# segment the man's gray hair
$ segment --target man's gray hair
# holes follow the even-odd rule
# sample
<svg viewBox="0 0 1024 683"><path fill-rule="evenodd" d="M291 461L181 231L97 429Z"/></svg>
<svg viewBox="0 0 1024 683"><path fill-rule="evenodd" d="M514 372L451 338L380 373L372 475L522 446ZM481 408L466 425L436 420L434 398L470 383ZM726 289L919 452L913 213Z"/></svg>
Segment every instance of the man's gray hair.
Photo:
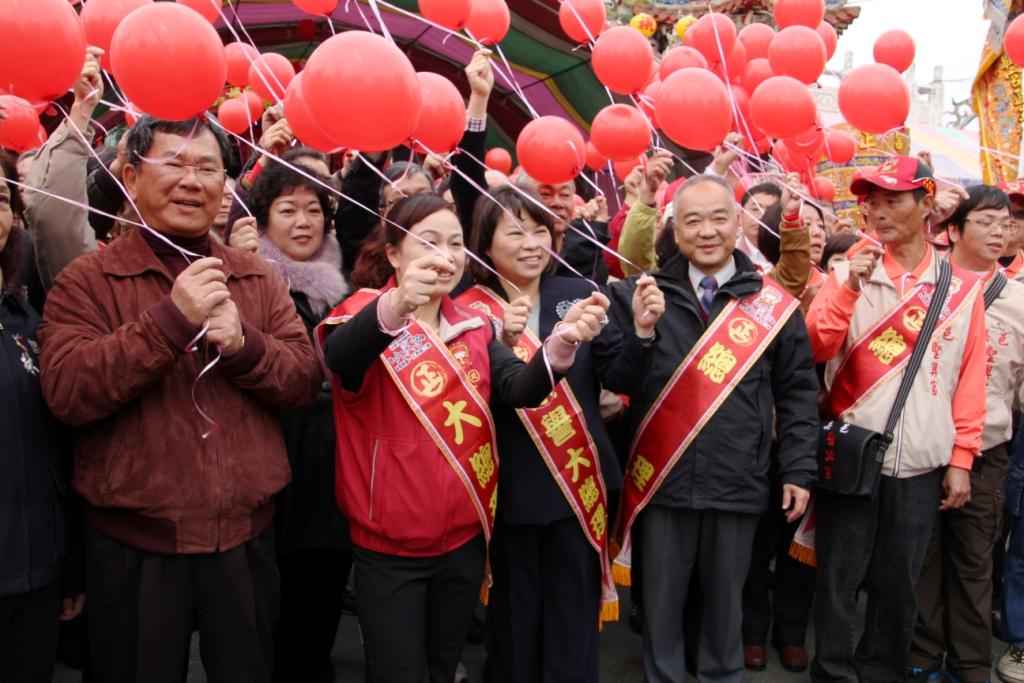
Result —
<svg viewBox="0 0 1024 683"><path fill-rule="evenodd" d="M728 194L731 199L734 196L733 189L723 177L709 173L703 173L688 178L677 190L672 202L674 214L679 215L678 203L684 191L700 184L710 183L715 184L723 188ZM731 202L730 206L735 213L735 202Z"/></svg>

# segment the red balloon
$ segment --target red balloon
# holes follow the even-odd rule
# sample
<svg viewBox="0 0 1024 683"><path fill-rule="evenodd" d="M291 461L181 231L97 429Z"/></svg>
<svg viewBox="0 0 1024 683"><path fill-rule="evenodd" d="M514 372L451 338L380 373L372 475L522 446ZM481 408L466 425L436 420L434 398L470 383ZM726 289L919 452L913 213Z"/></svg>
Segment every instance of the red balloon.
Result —
<svg viewBox="0 0 1024 683"><path fill-rule="evenodd" d="M262 116L264 109L264 103L261 97L251 90L245 90L241 95L247 106L249 114L250 120L254 121L258 119Z"/></svg>
<svg viewBox="0 0 1024 683"><path fill-rule="evenodd" d="M748 59L751 60L761 58L767 58L769 45L776 34L774 30L769 26L763 23L753 23L744 27L738 34L738 38L744 45L746 49Z"/></svg>
<svg viewBox="0 0 1024 683"><path fill-rule="evenodd" d="M586 158L586 144L582 135L574 125L564 119L554 116L543 116L528 123L523 129L517 141L516 148L517 155L524 171L537 182L548 184L561 184L571 181L582 171Z"/></svg>
<svg viewBox="0 0 1024 683"><path fill-rule="evenodd" d="M40 124L37 131L36 136L33 141L32 148L37 148L43 146L47 142L49 137L44 127Z"/></svg>
<svg viewBox="0 0 1024 683"><path fill-rule="evenodd" d="M813 163L817 163L821 158L824 151L824 134L820 126L816 124L800 134L786 139L785 141L787 145L792 151L810 159Z"/></svg>
<svg viewBox="0 0 1024 683"><path fill-rule="evenodd" d="M614 161L622 161L637 157L644 153L650 146L651 130L645 117L637 108L623 104L612 104L601 110L594 118L591 128L591 142L602 155Z"/></svg>
<svg viewBox="0 0 1024 683"><path fill-rule="evenodd" d="M119 23L133 10L146 5L152 4L153 0L91 0L81 11L81 19L88 44L102 49L106 52L101 57L101 66L108 71L111 69L109 53L110 42L114 31Z"/></svg>
<svg viewBox="0 0 1024 683"><path fill-rule="evenodd" d="M58 98L72 88L79 76L85 60L86 41L83 28L78 16L69 4L63 0L0 0L0 35L6 57L0 61L0 90L16 95L34 103Z"/></svg>
<svg viewBox="0 0 1024 683"><path fill-rule="evenodd" d="M757 155L763 155L771 149L771 140L766 137L761 138L754 139L754 145Z"/></svg>
<svg viewBox="0 0 1024 683"><path fill-rule="evenodd" d="M709 69L724 82L739 81L747 61L746 50L742 42L737 40L730 51L724 66L720 62L711 64Z"/></svg>
<svg viewBox="0 0 1024 683"><path fill-rule="evenodd" d="M232 85L242 87L249 85L248 74L251 65L259 56L258 50L248 43L234 42L226 45L224 50L227 67L227 82Z"/></svg>
<svg viewBox="0 0 1024 683"><path fill-rule="evenodd" d="M297 7L310 14L317 15L328 15L334 11L338 4L338 0L292 0Z"/></svg>
<svg viewBox="0 0 1024 683"><path fill-rule="evenodd" d="M506 149L499 147L495 147L488 150L484 159L485 165L489 168L508 175L512 169L513 163L512 156Z"/></svg>
<svg viewBox="0 0 1024 683"><path fill-rule="evenodd" d="M834 27L828 21L822 21L815 30L822 39L826 49L826 61L832 58L837 48L838 36Z"/></svg>
<svg viewBox="0 0 1024 683"><path fill-rule="evenodd" d="M1024 65L1024 21L1022 21L1022 15L1013 20L1006 29L1003 42L1005 51L1008 57L1018 66Z"/></svg>
<svg viewBox="0 0 1024 683"><path fill-rule="evenodd" d="M599 171L604 170L607 166L608 160L602 156L593 143L588 141L586 144L586 166L594 171Z"/></svg>
<svg viewBox="0 0 1024 683"><path fill-rule="evenodd" d="M300 72L291 82L288 87L283 104L285 118L291 131L302 144L325 153L329 153L338 149L339 145L334 142L310 116L304 100L303 89L303 79L306 72Z"/></svg>
<svg viewBox="0 0 1024 683"><path fill-rule="evenodd" d="M661 80L665 80L670 74L680 69L692 67L699 68L708 68L708 61L701 53L692 47L685 46L681 46L672 49L665 53L660 63L659 70L659 75Z"/></svg>
<svg viewBox="0 0 1024 683"><path fill-rule="evenodd" d="M774 38L769 48L769 61L775 74L791 76L807 84L815 83L824 69L826 61L826 49L822 39L815 30L801 25L784 28Z"/></svg>
<svg viewBox="0 0 1024 683"><path fill-rule="evenodd" d="M753 123L771 137L784 138L798 135L814 125L817 114L817 107L813 96L805 85L790 76L774 76L763 81L752 94L750 112Z"/></svg>
<svg viewBox="0 0 1024 683"><path fill-rule="evenodd" d="M173 120L184 120L202 113L220 96L226 76L226 63L223 44L212 25L195 12L177 3L158 2L134 11L122 21L114 32L111 43L111 59L113 74L126 97L139 109L158 118Z"/></svg>
<svg viewBox="0 0 1024 683"><path fill-rule="evenodd" d="M747 62L741 75L741 84L747 91L751 93L765 80L771 77L775 74L771 67L770 62L765 58L757 58Z"/></svg>
<svg viewBox="0 0 1024 683"><path fill-rule="evenodd" d="M312 19L304 19L299 21L296 27L296 35L302 40L311 40L316 37L317 31L317 25Z"/></svg>
<svg viewBox="0 0 1024 683"><path fill-rule="evenodd" d="M175 0L180 4L189 7L197 12L212 24L216 22L220 17L221 0Z"/></svg>
<svg viewBox="0 0 1024 683"><path fill-rule="evenodd" d="M732 84L728 86L731 95L732 115L732 130L745 134L749 123L750 94L741 86Z"/></svg>
<svg viewBox="0 0 1024 683"><path fill-rule="evenodd" d="M910 111L911 101L908 87L898 72L890 66L883 64L866 64L853 69L843 78L839 88L838 97L839 108L845 119L853 126L865 132L880 135L902 127Z"/></svg>
<svg viewBox="0 0 1024 683"><path fill-rule="evenodd" d="M857 145L854 137L846 133L835 131L830 131L825 134L824 147L826 157L832 162L838 164L845 164L851 161L855 157Z"/></svg>
<svg viewBox="0 0 1024 683"><path fill-rule="evenodd" d="M269 52L260 55L250 65L248 73L248 81L253 90L264 100L269 100L276 103L282 100L288 85L296 74L294 67L286 57L277 53Z"/></svg>
<svg viewBox="0 0 1024 683"><path fill-rule="evenodd" d="M834 183L828 178L820 176L814 178L810 189L813 196L819 199L830 203L834 201L836 196L836 189Z"/></svg>
<svg viewBox="0 0 1024 683"><path fill-rule="evenodd" d="M814 29L820 24L824 17L825 11L825 0L776 0L773 11L776 23L780 30L795 25L799 25Z"/></svg>
<svg viewBox="0 0 1024 683"><path fill-rule="evenodd" d="M655 80L649 84L637 98L639 108L649 121L652 128L659 128L655 111L655 104L662 87L662 80Z"/></svg>
<svg viewBox="0 0 1024 683"><path fill-rule="evenodd" d="M595 74L602 83L616 93L630 95L643 89L648 83L654 57L650 44L641 33L627 26L620 26L609 29L599 37L592 51L592 66Z"/></svg>
<svg viewBox="0 0 1024 683"><path fill-rule="evenodd" d="M239 135L248 129L250 122L250 111L246 102L242 97L233 97L223 101L217 111L217 117L222 125L228 130Z"/></svg>
<svg viewBox="0 0 1024 683"><path fill-rule="evenodd" d="M130 102L125 104L123 112L126 124L130 127L135 125L142 115Z"/></svg>
<svg viewBox="0 0 1024 683"><path fill-rule="evenodd" d="M604 27L606 20L606 11L602 0L563 0L559 8L559 21L562 28L569 38L578 43L590 42L597 39Z"/></svg>
<svg viewBox="0 0 1024 683"><path fill-rule="evenodd" d="M735 25L730 17L722 13L713 12L704 15L686 31L686 36L692 35L693 47L703 54L710 64L721 62L721 55L729 55L737 38L737 31Z"/></svg>
<svg viewBox="0 0 1024 683"><path fill-rule="evenodd" d="M620 181L624 182L628 176L635 168L644 164L644 157L638 157L638 158L620 162L613 162L614 171L616 176Z"/></svg>
<svg viewBox="0 0 1024 683"><path fill-rule="evenodd" d="M696 150L713 150L728 135L732 122L732 114L729 95L724 84L707 70L688 68L674 72L664 81L656 102L656 114L661 128L667 136L681 146Z"/></svg>
<svg viewBox="0 0 1024 683"><path fill-rule="evenodd" d="M454 31L462 30L465 26L471 12L471 0L419 0L419 9L422 16L428 20Z"/></svg>
<svg viewBox="0 0 1024 683"><path fill-rule="evenodd" d="M791 148L786 140L780 140L774 145L773 154L776 159L786 172L797 173L803 175L809 175L811 171L812 165L809 159Z"/></svg>
<svg viewBox="0 0 1024 683"><path fill-rule="evenodd" d="M6 107L5 112L6 118L0 120L0 147L7 148L19 153L23 152L36 146L40 124L39 117L32 105L24 99L8 95L0 95L0 103Z"/></svg>
<svg viewBox="0 0 1024 683"><path fill-rule="evenodd" d="M505 0L471 0L471 10L465 28L477 41L484 45L493 45L502 41L509 31L511 19L509 9Z"/></svg>
<svg viewBox="0 0 1024 683"><path fill-rule="evenodd" d="M875 62L889 65L901 73L905 72L913 63L915 56L915 44L913 39L907 32L897 29L884 32L876 41L873 48L873 54Z"/></svg>
<svg viewBox="0 0 1024 683"><path fill-rule="evenodd" d="M307 109L312 118L338 145L368 152L389 150L403 143L415 129L421 104L421 91L415 71L404 53L384 38L365 31L346 31L330 38L316 48L307 63L303 88Z"/></svg>
<svg viewBox="0 0 1024 683"><path fill-rule="evenodd" d="M409 140L416 142L416 150L444 154L452 151L462 139L466 124L466 107L462 96L454 84L446 78L435 73L422 72L417 74L422 94L419 120Z"/></svg>

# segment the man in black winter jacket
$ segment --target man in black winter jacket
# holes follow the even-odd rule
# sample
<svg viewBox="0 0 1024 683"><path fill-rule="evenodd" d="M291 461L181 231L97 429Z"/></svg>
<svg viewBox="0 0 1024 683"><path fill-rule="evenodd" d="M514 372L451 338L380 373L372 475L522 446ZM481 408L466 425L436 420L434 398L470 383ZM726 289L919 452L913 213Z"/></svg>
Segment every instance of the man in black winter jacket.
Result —
<svg viewBox="0 0 1024 683"><path fill-rule="evenodd" d="M692 573L697 572L704 599L697 667L699 681L743 681L741 593L748 569L758 516L769 506L769 462L773 432L777 435L783 506L791 520L803 515L816 474L817 382L805 325L793 299L774 283L762 280L749 259L735 247L738 230L737 210L730 187L718 177L696 176L682 186L676 196L674 230L680 254L653 275L666 297L666 312L656 325L656 344L644 376L631 395L631 420L638 433L627 469L620 537L630 521L629 488L635 488L640 569L645 599L643 639L644 678L651 683L681 683L685 678L683 612ZM630 321L635 277L611 285L611 315L622 325Z"/></svg>

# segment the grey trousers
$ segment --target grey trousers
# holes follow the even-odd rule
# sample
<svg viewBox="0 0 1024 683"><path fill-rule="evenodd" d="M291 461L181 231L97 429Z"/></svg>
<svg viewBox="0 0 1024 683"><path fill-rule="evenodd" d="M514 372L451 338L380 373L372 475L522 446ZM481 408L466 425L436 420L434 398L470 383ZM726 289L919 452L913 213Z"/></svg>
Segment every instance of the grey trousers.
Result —
<svg viewBox="0 0 1024 683"><path fill-rule="evenodd" d="M747 576L758 515L709 510L697 511L684 509L650 506L642 514L641 568L644 591L643 665L645 683L683 683L685 679L684 608L693 570L697 571L703 599L696 667L698 681L702 683L742 683L744 667L742 635L742 590Z"/></svg>

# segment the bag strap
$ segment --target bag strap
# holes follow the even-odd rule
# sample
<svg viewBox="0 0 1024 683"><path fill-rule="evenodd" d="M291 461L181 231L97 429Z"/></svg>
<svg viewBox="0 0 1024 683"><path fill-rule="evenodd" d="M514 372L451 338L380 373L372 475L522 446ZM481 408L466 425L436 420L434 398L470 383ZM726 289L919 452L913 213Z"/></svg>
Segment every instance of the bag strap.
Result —
<svg viewBox="0 0 1024 683"><path fill-rule="evenodd" d="M999 296L1007 284L1007 278L1001 271L997 269L994 276L985 291L984 296L984 304L986 311Z"/></svg>
<svg viewBox="0 0 1024 683"><path fill-rule="evenodd" d="M887 422L884 434L887 443L892 443L895 428L908 398L913 382L926 352L945 301L952 277L952 266L945 260L939 260L939 274L924 321L907 366L902 377L896 399Z"/></svg>

